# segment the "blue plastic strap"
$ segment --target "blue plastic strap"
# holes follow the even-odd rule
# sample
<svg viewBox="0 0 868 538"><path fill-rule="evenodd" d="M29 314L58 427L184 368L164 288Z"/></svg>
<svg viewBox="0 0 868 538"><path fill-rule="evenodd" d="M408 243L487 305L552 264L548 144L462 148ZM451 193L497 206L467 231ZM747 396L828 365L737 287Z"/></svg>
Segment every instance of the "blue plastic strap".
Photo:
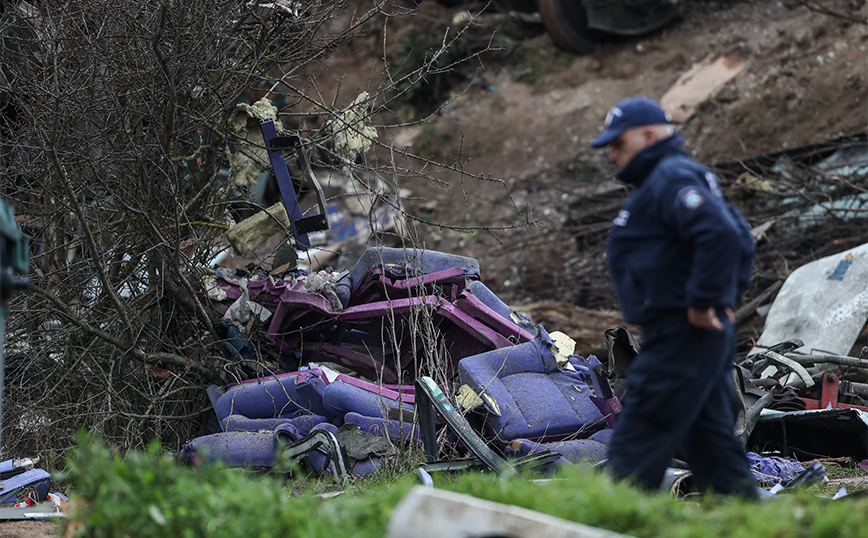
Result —
<svg viewBox="0 0 868 538"><path fill-rule="evenodd" d="M276 149L272 147L271 141L278 137L273 120L263 120L261 126L263 136L275 177L277 181L286 210L290 220L293 235L300 250L307 250L310 246L310 241L307 234L299 233L296 224L303 216L293 184L281 149Z"/></svg>

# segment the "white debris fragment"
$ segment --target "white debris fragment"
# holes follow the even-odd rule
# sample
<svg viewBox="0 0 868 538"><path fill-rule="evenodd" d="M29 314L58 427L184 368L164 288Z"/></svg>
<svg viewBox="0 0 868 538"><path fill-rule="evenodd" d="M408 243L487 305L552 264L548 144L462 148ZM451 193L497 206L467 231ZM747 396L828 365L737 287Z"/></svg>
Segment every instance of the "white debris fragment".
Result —
<svg viewBox="0 0 868 538"><path fill-rule="evenodd" d="M262 323L267 320L272 314L269 310L262 305L251 301L249 297L248 279L242 279L240 283L242 294L238 299L229 306L222 319L233 324L245 334L249 329L248 325L257 317Z"/></svg>
<svg viewBox="0 0 868 538"><path fill-rule="evenodd" d="M220 302L227 298L227 292L217 284L216 278L210 275L206 275L203 279L203 284L208 298Z"/></svg>
<svg viewBox="0 0 868 538"><path fill-rule="evenodd" d="M334 118L325 125L332 135L334 140L336 154L347 163L352 163L358 155L367 151L378 136L376 128L367 123L369 117L365 108L370 95L366 92L362 92L344 111L336 113Z"/></svg>
<svg viewBox="0 0 868 538"><path fill-rule="evenodd" d="M279 134L284 132L283 126L277 118L277 109L268 98L262 98L251 106L245 103L241 103L236 106L236 114L231 123L235 151L228 156L230 167L230 178L237 186L249 186L255 184L259 175L270 167L270 163L262 134L257 123L269 119L274 120L276 130ZM250 118L257 120L255 128L247 128Z"/></svg>
<svg viewBox="0 0 868 538"><path fill-rule="evenodd" d="M253 116L261 120L269 120L267 119L277 120L277 113L278 111L271 101L266 98L262 98L251 107L247 107L250 109L248 113Z"/></svg>
<svg viewBox="0 0 868 538"><path fill-rule="evenodd" d="M494 398L485 392L478 394L468 385L464 384L459 388L455 397L457 402L466 412L485 404L491 413L497 416L501 416L501 411L497 402Z"/></svg>
<svg viewBox="0 0 868 538"><path fill-rule="evenodd" d="M575 351L576 343L573 339L564 333L556 330L549 335L553 343L551 347L559 366L563 366L568 363L570 357L574 355Z"/></svg>

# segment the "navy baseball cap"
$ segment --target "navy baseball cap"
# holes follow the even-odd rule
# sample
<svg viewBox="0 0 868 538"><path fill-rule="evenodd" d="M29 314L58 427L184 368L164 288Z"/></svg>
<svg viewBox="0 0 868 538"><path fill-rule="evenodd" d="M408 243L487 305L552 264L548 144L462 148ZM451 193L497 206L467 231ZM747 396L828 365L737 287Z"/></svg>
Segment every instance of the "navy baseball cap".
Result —
<svg viewBox="0 0 868 538"><path fill-rule="evenodd" d="M596 148L606 146L614 140L624 131L629 128L648 125L671 124L671 116L661 108L657 102L647 97L632 97L623 100L610 109L605 120L605 130L590 142L590 146Z"/></svg>

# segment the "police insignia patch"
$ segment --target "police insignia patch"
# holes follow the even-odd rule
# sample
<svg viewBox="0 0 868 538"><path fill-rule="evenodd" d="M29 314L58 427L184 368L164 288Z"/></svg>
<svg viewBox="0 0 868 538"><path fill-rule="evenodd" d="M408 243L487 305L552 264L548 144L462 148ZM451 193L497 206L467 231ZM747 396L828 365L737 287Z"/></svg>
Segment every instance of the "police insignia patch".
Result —
<svg viewBox="0 0 868 538"><path fill-rule="evenodd" d="M680 197L680 201L683 207L689 211L694 211L700 207L704 202L704 198L698 190L691 188L683 192Z"/></svg>

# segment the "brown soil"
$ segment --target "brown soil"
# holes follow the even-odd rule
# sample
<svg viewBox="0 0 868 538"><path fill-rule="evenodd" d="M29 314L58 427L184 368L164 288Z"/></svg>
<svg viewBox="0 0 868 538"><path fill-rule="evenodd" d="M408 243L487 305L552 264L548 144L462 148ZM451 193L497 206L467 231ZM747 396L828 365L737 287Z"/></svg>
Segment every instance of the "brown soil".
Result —
<svg viewBox="0 0 868 538"><path fill-rule="evenodd" d="M451 100L421 130L407 151L454 165L453 171L429 167L438 181L402 181L405 209L431 224L413 226L416 245L479 258L485 283L512 306L529 311L550 330L563 330L580 341L578 351L601 353L602 338L598 328L619 322L605 269L602 244L611 214L626 194L610 180L613 171L602 153L589 149L588 141L599 132L607 110L619 100L637 93L659 99L690 66L710 55L743 58L747 67L679 128L695 157L710 164L746 159L763 154L868 132L868 6L843 0L822 3L844 17L815 13L796 1L732 1L725 6L687 1L682 19L649 36L604 44L593 54L578 55L561 52L532 18L487 11L476 18L468 39L495 34L494 44L512 43L509 55L490 53L460 67L483 80L475 85L454 77ZM362 89L371 90L381 84L380 30L355 39L350 48L333 56L318 79L319 90L339 103L351 101ZM409 17L392 18L385 27L393 45L385 51L393 66L398 64L397 43L411 35L442 32L458 11L427 1ZM380 141L400 148L415 129L402 125L380 131ZM394 105L383 121L399 123L410 114Z"/></svg>
<svg viewBox="0 0 868 538"><path fill-rule="evenodd" d="M5 538L55 538L59 535L55 531L57 527L54 523L49 522L29 521L7 521L5 522L0 522L0 537Z"/></svg>

